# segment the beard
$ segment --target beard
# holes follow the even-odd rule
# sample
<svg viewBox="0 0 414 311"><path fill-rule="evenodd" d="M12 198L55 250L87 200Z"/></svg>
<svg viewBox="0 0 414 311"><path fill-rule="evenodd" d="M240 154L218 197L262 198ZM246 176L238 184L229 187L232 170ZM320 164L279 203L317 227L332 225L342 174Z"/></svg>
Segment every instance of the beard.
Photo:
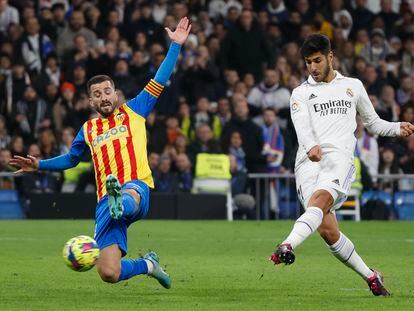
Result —
<svg viewBox="0 0 414 311"><path fill-rule="evenodd" d="M323 81L325 81L325 83L330 72L331 68L329 65L330 64L327 64L323 72L322 82Z"/></svg>
<svg viewBox="0 0 414 311"><path fill-rule="evenodd" d="M116 108L116 104L114 103L107 102L103 102L105 103L102 103L98 106L95 107L96 111L101 115L106 118L113 114ZM109 106L101 106L109 103L111 105Z"/></svg>

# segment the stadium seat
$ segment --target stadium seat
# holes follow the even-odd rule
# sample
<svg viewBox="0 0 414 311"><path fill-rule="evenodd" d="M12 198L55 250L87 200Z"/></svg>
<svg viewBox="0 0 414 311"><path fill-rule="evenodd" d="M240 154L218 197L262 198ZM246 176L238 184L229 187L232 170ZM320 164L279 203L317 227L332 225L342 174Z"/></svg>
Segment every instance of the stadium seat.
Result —
<svg viewBox="0 0 414 311"><path fill-rule="evenodd" d="M361 196L361 204L362 206L366 204L369 200L374 199L379 199L383 201L389 206L391 206L392 202L392 197L390 193L384 191L376 190L367 190L369 191L364 191Z"/></svg>
<svg viewBox="0 0 414 311"><path fill-rule="evenodd" d="M344 216L354 216L355 221L360 221L361 219L360 206L359 191L356 189L351 189L348 196L347 200L343 203L340 209L335 211L337 215Z"/></svg>
<svg viewBox="0 0 414 311"><path fill-rule="evenodd" d="M0 219L19 219L24 218L24 214L20 203L19 198L17 191L13 190L0 190Z"/></svg>
<svg viewBox="0 0 414 311"><path fill-rule="evenodd" d="M216 193L226 195L227 217L229 221L233 221L233 204L231 190L231 181L229 156L222 154L211 154L201 153L197 155L195 173L195 177L193 181L192 193Z"/></svg>
<svg viewBox="0 0 414 311"><path fill-rule="evenodd" d="M414 192L410 191L406 191L408 192L396 192L394 195L394 206L396 210L398 216L400 220L414 220Z"/></svg>

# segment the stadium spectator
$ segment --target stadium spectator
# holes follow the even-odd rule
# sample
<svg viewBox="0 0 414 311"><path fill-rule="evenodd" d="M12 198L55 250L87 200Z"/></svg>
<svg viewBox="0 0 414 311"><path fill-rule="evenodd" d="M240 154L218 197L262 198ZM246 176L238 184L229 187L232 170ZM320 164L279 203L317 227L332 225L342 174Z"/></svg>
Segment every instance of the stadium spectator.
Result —
<svg viewBox="0 0 414 311"><path fill-rule="evenodd" d="M401 105L402 105L406 104L409 100L411 95L414 90L414 79L412 75L413 74L405 74L407 75L403 75L400 79L400 85L396 93L397 102Z"/></svg>
<svg viewBox="0 0 414 311"><path fill-rule="evenodd" d="M413 74L414 70L414 33L409 34L404 40L404 48L401 59L401 69L404 74Z"/></svg>
<svg viewBox="0 0 414 311"><path fill-rule="evenodd" d="M243 143L242 138L240 132L236 131L235 131L230 134L228 145L228 149L227 152L235 158L237 165L237 171L247 172L246 165L246 154L244 150L243 149Z"/></svg>
<svg viewBox="0 0 414 311"><path fill-rule="evenodd" d="M9 5L7 0L3 0L1 1L0 2L0 33L4 34L7 30L8 26L11 24L19 24L20 18L18 10L14 7Z"/></svg>
<svg viewBox="0 0 414 311"><path fill-rule="evenodd" d="M76 93L75 87L72 83L68 82L64 82L61 87L61 91L62 95L56 102L52 107L53 121L55 129L59 134L64 126L69 124L64 124L67 116L70 111L74 109L75 95L75 91Z"/></svg>
<svg viewBox="0 0 414 311"><path fill-rule="evenodd" d="M231 119L231 110L230 103L229 99L225 97L222 97L218 99L217 108L217 116L219 120L221 128L224 128L225 124Z"/></svg>
<svg viewBox="0 0 414 311"><path fill-rule="evenodd" d="M355 37L357 31L361 29L369 29L374 15L367 7L367 0L356 0L355 3L355 8L351 10L351 14L353 22L352 33L352 37Z"/></svg>
<svg viewBox="0 0 414 311"><path fill-rule="evenodd" d="M52 130L48 128L42 130L39 134L38 141L38 146L40 150L42 157L49 158L59 155L59 150L58 146L56 142L56 139Z"/></svg>
<svg viewBox="0 0 414 311"><path fill-rule="evenodd" d="M392 11L392 1L390 0L381 0L380 6L381 8L380 12L377 13L376 17L378 17L382 19L387 33L389 36L392 32L393 34L395 24L399 18L398 14Z"/></svg>
<svg viewBox="0 0 414 311"><path fill-rule="evenodd" d="M269 2L268 0L266 7L266 11L269 16L269 17L272 22L276 22L282 24L286 22L289 18L289 12L286 8L283 0L270 0Z"/></svg>
<svg viewBox="0 0 414 311"><path fill-rule="evenodd" d="M374 182L376 181L376 177L374 177L378 174L379 160L379 151L378 144L376 138L368 134L365 129L360 116L357 114L357 126L355 134L357 141L357 154L360 160L364 163L368 170L369 174L372 178Z"/></svg>
<svg viewBox="0 0 414 311"><path fill-rule="evenodd" d="M179 184L178 187L180 191L185 192L190 192L192 188L193 179L192 174L192 167L191 162L188 157L185 153L180 153L182 154L178 154L175 160L175 165L177 169L178 180Z"/></svg>
<svg viewBox="0 0 414 311"><path fill-rule="evenodd" d="M194 114L190 118L190 129L189 136L190 140L194 140L196 130L200 125L205 124L209 125L210 129L212 129L213 133L213 139L219 139L221 134L221 126L219 118L215 115L209 111L210 103L207 97L200 97L197 101L196 110Z"/></svg>
<svg viewBox="0 0 414 311"><path fill-rule="evenodd" d="M76 34L83 34L87 38L88 44L92 47L96 47L97 41L96 34L91 30L85 27L85 20L83 11L78 11L74 10L71 14L69 23L61 33L59 34L56 46L57 46L57 54L61 57L68 51L72 49L74 45L73 40Z"/></svg>
<svg viewBox="0 0 414 311"><path fill-rule="evenodd" d="M42 71L43 65L48 55L49 54L54 51L54 47L49 37L40 31L40 26L37 17L30 17L25 22L25 34L22 39L21 46L21 52L23 60L27 68L29 73L35 76L39 75Z"/></svg>
<svg viewBox="0 0 414 311"><path fill-rule="evenodd" d="M276 113L274 109L269 107L264 109L262 115L264 123L261 127L264 142L262 154L266 156L267 164L267 172L279 172L280 170L284 155L284 140L283 136L282 131L277 122Z"/></svg>
<svg viewBox="0 0 414 311"><path fill-rule="evenodd" d="M20 192L24 198L29 199L31 194L38 193L54 193L60 190L61 184L60 177L60 173L50 172L44 171L46 172L35 172L24 174L21 178L21 185ZM28 154L37 158L38 159L43 159L39 146L36 144L31 144L28 149Z"/></svg>
<svg viewBox="0 0 414 311"><path fill-rule="evenodd" d="M114 77L113 79L115 84L123 93L128 100L136 96L137 84L134 77L130 74L129 70L129 66L127 60L120 58L115 64Z"/></svg>
<svg viewBox="0 0 414 311"><path fill-rule="evenodd" d="M24 142L22 137L18 135L14 135L11 139L9 150L11 151L12 155L13 156L17 155L20 156L24 156L26 155L24 147Z"/></svg>
<svg viewBox="0 0 414 311"><path fill-rule="evenodd" d="M7 147L10 143L11 139L8 133L6 125L6 120L3 115L0 115L0 149L3 149Z"/></svg>
<svg viewBox="0 0 414 311"><path fill-rule="evenodd" d="M157 171L159 164L160 160L160 156L159 154L154 152L150 152L148 156L148 158L149 166L152 172L153 172Z"/></svg>
<svg viewBox="0 0 414 311"><path fill-rule="evenodd" d="M384 30L378 28L374 28L371 32L370 40L361 51L361 56L365 58L369 63L376 67L379 65L380 61L385 60L388 55L394 53L393 49L391 47L386 39L385 35Z"/></svg>
<svg viewBox="0 0 414 311"><path fill-rule="evenodd" d="M238 24L231 29L230 28L222 47L222 64L223 68L229 68L236 69L240 75L244 75L246 73L252 73L256 79L260 79L262 75L262 69L269 59L269 53L267 44L263 32L254 20L253 13L249 10L244 9L242 12Z"/></svg>
<svg viewBox="0 0 414 311"><path fill-rule="evenodd" d="M197 154L202 153L220 153L220 148L219 143L214 139L212 130L209 125L205 123L201 123L195 130L195 140L189 144L188 149L188 154L194 168L195 167L196 159Z"/></svg>
<svg viewBox="0 0 414 311"><path fill-rule="evenodd" d="M50 127L51 125L50 114L47 110L47 106L45 101L39 97L36 91L32 85L27 85L24 91L23 99L16 103L16 110L14 115L14 119L17 124L17 128L19 133L24 137L26 142L33 142L38 136L40 129Z"/></svg>
<svg viewBox="0 0 414 311"><path fill-rule="evenodd" d="M75 133L76 134L74 129L70 127L64 127L62 131L61 138L59 146L59 154L61 154L61 155L69 152L71 145L75 137Z"/></svg>
<svg viewBox="0 0 414 311"><path fill-rule="evenodd" d="M250 111L251 115L255 115L260 114L263 109L270 107L276 110L278 110L289 107L290 94L289 90L279 84L280 80L280 75L276 70L272 69L266 69L263 81L251 90L247 98L247 100L250 106Z"/></svg>
<svg viewBox="0 0 414 311"><path fill-rule="evenodd" d="M399 166L398 160L393 149L388 146L386 146L382 149L378 171L381 174L399 174L404 173ZM384 191L392 193L398 190L398 182L394 179L381 178L378 182L378 187Z"/></svg>
<svg viewBox="0 0 414 311"><path fill-rule="evenodd" d="M223 128L221 141L224 147L232 132L237 131L241 133L242 140L244 144L246 155L246 166L249 172L261 172L265 171L266 160L265 156L262 155L263 141L262 135L260 127L253 122L249 116L249 110L246 98L240 94L234 94L232 98L234 113L230 121Z"/></svg>
<svg viewBox="0 0 414 311"><path fill-rule="evenodd" d="M236 8L239 12L242 10L242 6L240 2L235 0L211 0L209 4L208 9L209 15L213 20L216 19L222 18L226 16L229 9L232 7Z"/></svg>
<svg viewBox="0 0 414 311"><path fill-rule="evenodd" d="M158 170L154 172L154 176L155 190L158 192L176 192L179 186L179 182L176 173L170 171L171 167L171 159L167 156L161 156L159 163Z"/></svg>
<svg viewBox="0 0 414 311"><path fill-rule="evenodd" d="M15 168L9 165L9 161L11 160L12 156L11 151L8 149L0 148L0 172L5 173L10 173L15 171ZM11 177L3 176L5 177L0 177L0 189L13 189L14 187L14 179Z"/></svg>

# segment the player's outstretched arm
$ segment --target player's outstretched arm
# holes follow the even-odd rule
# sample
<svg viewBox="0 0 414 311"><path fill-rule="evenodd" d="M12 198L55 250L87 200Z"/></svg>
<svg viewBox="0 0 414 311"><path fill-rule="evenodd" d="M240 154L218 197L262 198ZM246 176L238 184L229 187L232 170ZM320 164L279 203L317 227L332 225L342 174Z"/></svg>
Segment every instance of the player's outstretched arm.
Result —
<svg viewBox="0 0 414 311"><path fill-rule="evenodd" d="M80 159L85 149L86 145L83 132L83 126L73 141L69 152L63 155L58 156L53 158L42 160L37 160L35 157L28 155L27 158L19 156L15 156L10 160L9 164L21 168L14 173L32 172L39 170L54 170L59 171L68 169L76 166L80 161Z"/></svg>
<svg viewBox="0 0 414 311"><path fill-rule="evenodd" d="M399 136L404 137L409 136L414 133L414 127L411 123L405 122L389 122L380 118L376 112L362 83L359 80L360 86L360 92L359 99L357 103L357 110L361 116L364 125L370 133L375 134L382 136Z"/></svg>
<svg viewBox="0 0 414 311"><path fill-rule="evenodd" d="M158 97L159 97L165 85L169 79L172 73L182 45L186 41L191 29L189 18L185 17L180 20L175 31L170 30L169 28L165 28L172 42L165 58L157 71L155 76L135 98L127 102L128 107L140 115L146 118L154 106Z"/></svg>

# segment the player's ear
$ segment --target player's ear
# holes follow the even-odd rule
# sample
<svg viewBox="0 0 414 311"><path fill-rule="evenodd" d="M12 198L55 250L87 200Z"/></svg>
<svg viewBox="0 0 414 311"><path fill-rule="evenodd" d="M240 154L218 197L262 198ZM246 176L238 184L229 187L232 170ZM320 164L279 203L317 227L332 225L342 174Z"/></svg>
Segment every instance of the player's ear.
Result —
<svg viewBox="0 0 414 311"><path fill-rule="evenodd" d="M88 100L89 101L89 105L93 108L94 108L92 97L89 95Z"/></svg>

